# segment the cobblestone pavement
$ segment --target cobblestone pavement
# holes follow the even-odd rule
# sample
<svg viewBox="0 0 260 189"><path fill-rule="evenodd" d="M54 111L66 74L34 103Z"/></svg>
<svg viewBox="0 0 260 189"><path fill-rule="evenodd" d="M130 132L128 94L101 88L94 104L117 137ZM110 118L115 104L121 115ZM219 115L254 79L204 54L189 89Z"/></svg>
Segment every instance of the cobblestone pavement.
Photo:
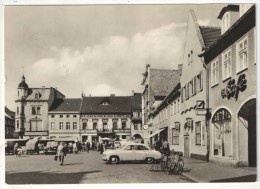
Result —
<svg viewBox="0 0 260 189"><path fill-rule="evenodd" d="M65 158L64 166L60 166L58 162L54 161L54 155L24 155L21 157L15 157L11 155L6 155L5 159L6 163L6 183L9 184L69 184L100 183L190 183L191 181L180 175L169 175L165 172L153 172L149 171L152 165L143 163L120 163L115 165L113 164L106 164L101 158L101 154L95 151L88 152L90 153L84 152L74 155L69 153Z"/></svg>

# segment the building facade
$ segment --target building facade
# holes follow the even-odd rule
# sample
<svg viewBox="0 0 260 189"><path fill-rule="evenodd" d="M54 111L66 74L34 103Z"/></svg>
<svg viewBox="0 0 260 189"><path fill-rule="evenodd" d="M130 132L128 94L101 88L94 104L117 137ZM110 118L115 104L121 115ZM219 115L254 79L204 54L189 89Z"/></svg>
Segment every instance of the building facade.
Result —
<svg viewBox="0 0 260 189"><path fill-rule="evenodd" d="M38 88L29 88L28 84L25 82L25 78L26 77L22 76L22 80L18 86L17 91L17 98L15 102L17 106L15 120L15 131L21 138L24 136L28 137L43 136L49 136L48 129L48 113L49 109L57 97L58 98L64 98L65 96L57 90L53 88L44 88L46 87Z"/></svg>
<svg viewBox="0 0 260 189"><path fill-rule="evenodd" d="M256 166L256 115L256 87L257 83L256 78L256 38L255 15L255 5L245 4L241 5L229 5L223 8L218 16L222 26L222 35L211 47L202 54L209 69L210 89L209 87L210 105L212 109L212 117L210 125L211 138L210 143L210 159L216 162L236 166Z"/></svg>
<svg viewBox="0 0 260 189"><path fill-rule="evenodd" d="M15 125L15 112L14 112L10 110L5 106L5 137L6 139L10 138L14 138L19 137L14 135Z"/></svg>
<svg viewBox="0 0 260 189"><path fill-rule="evenodd" d="M186 40L184 50L183 66L182 73L180 81L181 87L181 102L180 113L181 119L179 124L182 131L183 137L183 147L184 156L200 159L206 160L208 156L209 150L208 152L209 144L207 138L209 137L206 128L206 119L205 114L198 115L197 108L204 108L208 105L207 98L207 72L205 68L204 64L200 57L196 56L204 50L208 48L220 35L220 28L213 27L207 26L199 26L196 16L193 10L191 10L189 16L187 29Z"/></svg>
<svg viewBox="0 0 260 189"><path fill-rule="evenodd" d="M151 136L154 136L155 132L158 132L158 128L153 126L153 122L152 113L155 109L164 99L178 83L179 81L182 65L178 65L178 69L177 70L155 69L150 68L150 65L148 64L144 73L143 74L143 79L141 84L145 87L144 88L142 95L142 102L143 126L145 127L144 138L146 138L146 142L152 142ZM162 132L166 137L169 130L167 129Z"/></svg>

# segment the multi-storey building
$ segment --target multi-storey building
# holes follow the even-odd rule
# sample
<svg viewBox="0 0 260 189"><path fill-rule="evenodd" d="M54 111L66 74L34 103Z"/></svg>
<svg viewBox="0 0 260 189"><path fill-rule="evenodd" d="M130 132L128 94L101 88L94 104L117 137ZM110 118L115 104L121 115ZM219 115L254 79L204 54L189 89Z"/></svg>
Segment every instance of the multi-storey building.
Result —
<svg viewBox="0 0 260 189"><path fill-rule="evenodd" d="M153 120L153 126L156 132L152 132L154 133L150 136L150 144L154 144L154 142L160 138L163 138L169 141L170 147L170 149L181 151L179 148L180 142L180 114L180 83L178 83L175 87L165 98L155 109L152 114Z"/></svg>
<svg viewBox="0 0 260 189"><path fill-rule="evenodd" d="M26 136L30 137L39 136L48 136L48 112L51 106L56 98L64 98L65 96L57 90L53 88L44 88L46 87L38 88L30 88L25 81L25 77L22 75L22 80L18 86L17 91L17 96L16 103L17 107L15 119L15 132L21 137Z"/></svg>
<svg viewBox="0 0 260 189"><path fill-rule="evenodd" d="M15 112L14 112L10 110L5 106L5 136L6 140L8 138L13 138L17 136L14 136L15 124Z"/></svg>
<svg viewBox="0 0 260 189"><path fill-rule="evenodd" d="M131 98L131 137L142 140L143 138L144 131L142 125L142 98L141 93L133 93L133 96Z"/></svg>
<svg viewBox="0 0 260 189"><path fill-rule="evenodd" d="M154 128L152 124L152 119L151 114L154 110L177 84L179 81L182 66L178 64L178 70L174 70L154 69L150 68L150 64L146 65L146 70L144 74L143 72L143 79L141 84L144 85L144 90L142 94L142 105L143 111L142 109L143 119L143 124L146 130L144 134L146 138L158 131L154 129ZM169 131L165 130L164 132L166 133Z"/></svg>
<svg viewBox="0 0 260 189"><path fill-rule="evenodd" d="M79 97L79 99L71 99L65 98L67 99L56 99L52 106L51 107L48 113L49 121L49 129L48 127L50 139L51 138L69 138L73 139L80 138L80 109L82 101Z"/></svg>
<svg viewBox="0 0 260 189"><path fill-rule="evenodd" d="M196 109L199 108L205 108L207 104L207 73L203 62L200 57L196 56L204 50L208 49L213 42L220 36L220 28L205 26L199 26L197 20L196 16L193 10L190 11L187 27L186 40L184 50L183 66L182 73L180 81L181 87L181 104L180 111L181 118L180 123L180 127L183 132L183 142L182 147L184 154L184 156L207 160L209 151L208 150L209 143L207 142L208 132L206 132L206 119L205 115L198 115Z"/></svg>
<svg viewBox="0 0 260 189"><path fill-rule="evenodd" d="M209 95L210 99L209 107L212 108L212 117L210 125L210 160L217 162L237 166L256 166L256 154L257 150L256 145L256 83L256 46L255 5L245 4L239 5L228 5L222 9L218 17L221 21L221 37L208 49L201 55L204 59L208 67L209 77Z"/></svg>

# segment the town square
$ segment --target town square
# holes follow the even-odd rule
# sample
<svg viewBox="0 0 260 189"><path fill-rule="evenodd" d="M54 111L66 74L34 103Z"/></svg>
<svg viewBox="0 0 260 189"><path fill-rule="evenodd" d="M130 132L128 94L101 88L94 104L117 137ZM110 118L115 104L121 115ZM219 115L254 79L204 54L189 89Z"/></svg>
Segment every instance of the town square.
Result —
<svg viewBox="0 0 260 189"><path fill-rule="evenodd" d="M110 4L22 6L16 5L4 6L4 39L5 127L5 186L57 184L96 184L207 183L247 183L253 187L257 186L257 137L259 132L257 128L257 59L256 4L252 3L200 4Z"/></svg>

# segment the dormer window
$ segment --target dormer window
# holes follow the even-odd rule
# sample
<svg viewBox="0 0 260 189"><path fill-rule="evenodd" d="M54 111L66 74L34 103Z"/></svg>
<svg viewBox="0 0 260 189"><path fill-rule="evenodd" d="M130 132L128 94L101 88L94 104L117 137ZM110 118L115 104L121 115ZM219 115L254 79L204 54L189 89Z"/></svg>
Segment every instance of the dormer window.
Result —
<svg viewBox="0 0 260 189"><path fill-rule="evenodd" d="M106 101L102 102L102 105L108 105L110 104Z"/></svg>
<svg viewBox="0 0 260 189"><path fill-rule="evenodd" d="M35 99L38 99L39 97L40 96L36 93L35 95Z"/></svg>
<svg viewBox="0 0 260 189"><path fill-rule="evenodd" d="M227 12L223 15L222 20L222 35L224 33L229 29L230 25L230 12Z"/></svg>

